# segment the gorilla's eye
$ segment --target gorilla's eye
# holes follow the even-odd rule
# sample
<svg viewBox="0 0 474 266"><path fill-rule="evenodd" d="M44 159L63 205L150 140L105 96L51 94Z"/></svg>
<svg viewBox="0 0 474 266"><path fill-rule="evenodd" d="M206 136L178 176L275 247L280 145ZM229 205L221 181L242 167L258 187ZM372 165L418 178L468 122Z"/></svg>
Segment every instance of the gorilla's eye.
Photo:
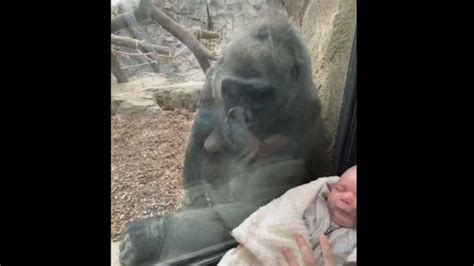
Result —
<svg viewBox="0 0 474 266"><path fill-rule="evenodd" d="M232 80L228 79L226 79L222 81L221 87L222 95L225 97L223 98L231 99L235 98L239 92L238 91L238 84Z"/></svg>
<svg viewBox="0 0 474 266"><path fill-rule="evenodd" d="M251 93L251 98L256 101L259 101L268 100L272 99L274 95L275 89L271 87L267 87L265 88L255 88Z"/></svg>
<svg viewBox="0 0 474 266"><path fill-rule="evenodd" d="M222 86L221 91L222 89L222 95L225 97L223 98L227 98L227 99L236 97L238 93L237 88L232 84L227 82L223 82L221 86Z"/></svg>

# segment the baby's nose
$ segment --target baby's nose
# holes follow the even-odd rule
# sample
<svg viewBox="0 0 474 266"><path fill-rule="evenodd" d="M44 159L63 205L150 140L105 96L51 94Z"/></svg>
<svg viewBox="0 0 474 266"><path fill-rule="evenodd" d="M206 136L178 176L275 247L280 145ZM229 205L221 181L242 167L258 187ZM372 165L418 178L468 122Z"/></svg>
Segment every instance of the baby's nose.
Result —
<svg viewBox="0 0 474 266"><path fill-rule="evenodd" d="M342 197L342 201L346 204L352 206L356 207L355 206L356 200L355 196L351 193L345 193Z"/></svg>

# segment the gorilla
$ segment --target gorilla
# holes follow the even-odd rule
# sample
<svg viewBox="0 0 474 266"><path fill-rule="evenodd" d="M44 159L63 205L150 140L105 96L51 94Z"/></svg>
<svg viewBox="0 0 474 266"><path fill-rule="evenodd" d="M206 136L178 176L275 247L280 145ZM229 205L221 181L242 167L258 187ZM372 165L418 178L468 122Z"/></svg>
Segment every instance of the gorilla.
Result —
<svg viewBox="0 0 474 266"><path fill-rule="evenodd" d="M184 184L186 191L186 207L184 211L170 215L150 218L129 224L124 233L120 248L120 260L123 265L135 265L152 264L205 248L232 239L230 232L255 210L293 187L327 174L330 168L325 153L327 144L325 128L321 118L320 105L312 79L312 70L310 56L296 29L285 16L272 14L244 30L229 44L221 58L206 72L206 80L199 99L198 112L188 140L184 166Z"/></svg>

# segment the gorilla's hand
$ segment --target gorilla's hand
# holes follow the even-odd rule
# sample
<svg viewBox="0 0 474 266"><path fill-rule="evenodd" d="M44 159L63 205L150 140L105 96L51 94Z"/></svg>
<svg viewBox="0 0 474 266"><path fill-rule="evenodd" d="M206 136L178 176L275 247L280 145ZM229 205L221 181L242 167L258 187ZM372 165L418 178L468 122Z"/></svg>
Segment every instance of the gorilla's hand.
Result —
<svg viewBox="0 0 474 266"><path fill-rule="evenodd" d="M123 235L123 238L120 245L120 262L124 265L130 265L139 264L143 262L150 262L150 259L159 259L162 247L162 243L166 233L166 225L167 217L153 217L138 222L132 223L128 225Z"/></svg>

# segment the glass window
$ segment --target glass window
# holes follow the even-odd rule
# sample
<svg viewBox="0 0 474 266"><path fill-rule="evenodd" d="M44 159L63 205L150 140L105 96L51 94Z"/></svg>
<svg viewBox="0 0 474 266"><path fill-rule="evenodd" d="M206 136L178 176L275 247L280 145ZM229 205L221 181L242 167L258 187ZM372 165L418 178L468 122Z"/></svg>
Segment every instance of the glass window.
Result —
<svg viewBox="0 0 474 266"><path fill-rule="evenodd" d="M134 265L178 260L181 264L196 260L217 262L226 250L236 245L230 232L256 210L294 187L322 177L340 174L340 167L346 167L354 161L354 157L341 161L344 156L355 150L355 85L348 86L355 54L356 1L339 0L329 1L311 0L302 5L299 1L243 0L194 0L112 0L111 46L112 130L112 248L115 253L121 244L120 261Z"/></svg>

